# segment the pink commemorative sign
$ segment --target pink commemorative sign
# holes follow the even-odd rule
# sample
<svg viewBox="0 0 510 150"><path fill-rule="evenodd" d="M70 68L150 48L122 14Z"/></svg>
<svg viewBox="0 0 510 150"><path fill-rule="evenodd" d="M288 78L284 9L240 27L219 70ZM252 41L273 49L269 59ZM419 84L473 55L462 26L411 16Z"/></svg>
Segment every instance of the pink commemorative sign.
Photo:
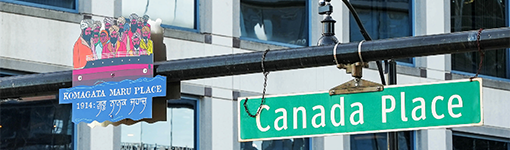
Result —
<svg viewBox="0 0 510 150"><path fill-rule="evenodd" d="M138 15L132 13L128 18L120 17L116 19L112 18L105 18L103 22L90 19L85 19L80 23L81 33L74 45L73 52L73 86L84 85L96 85L99 83L111 81L121 81L127 79L135 80L141 77L153 78L153 43L150 39L151 34L150 30L150 26L147 22L149 18L148 16L139 17Z"/></svg>
<svg viewBox="0 0 510 150"><path fill-rule="evenodd" d="M154 69L153 64L154 60L153 45L151 38L151 30L150 25L146 22L150 19L147 15L139 16L136 14L132 14L128 17L124 17L114 18L110 17L103 20L83 19L80 24L81 33L74 44L73 51L73 87L66 89L60 89L59 96L59 102L62 104L73 104L73 122L77 123L82 122L90 123L94 121L102 122L106 121L115 122L125 119L139 120L152 118L152 97L166 96L166 77L162 76L158 76L154 77Z"/></svg>

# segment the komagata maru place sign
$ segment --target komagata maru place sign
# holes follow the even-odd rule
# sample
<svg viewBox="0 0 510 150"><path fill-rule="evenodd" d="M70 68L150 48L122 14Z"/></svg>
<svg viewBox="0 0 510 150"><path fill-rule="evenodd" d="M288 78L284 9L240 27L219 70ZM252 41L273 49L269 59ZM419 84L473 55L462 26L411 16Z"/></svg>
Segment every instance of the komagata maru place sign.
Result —
<svg viewBox="0 0 510 150"><path fill-rule="evenodd" d="M247 108L251 113L255 113L257 109L261 109L260 114L255 117L249 117L243 104L247 98L238 98L239 141L247 141L277 139L331 135L367 133L412 130L434 128L469 126L478 126L483 125L482 80L478 78L471 80L461 80L422 84L386 86L383 91L377 92L347 94L330 96L328 92L307 93L299 94L267 96L262 106L260 97L248 97Z"/></svg>
<svg viewBox="0 0 510 150"><path fill-rule="evenodd" d="M134 13L127 17L107 17L102 20L83 19L80 23L81 33L78 38L73 47L73 65L72 88L59 89L59 104L72 104L72 121L75 123L83 122L88 123L98 122L105 126L111 123L115 125L122 124L133 124L138 121L146 121L151 122L160 121L166 119L166 100L153 100L153 97L159 97L166 96L166 77L158 75L154 77L154 60L153 43L151 39L151 25L147 23L151 18L147 15L139 16Z"/></svg>

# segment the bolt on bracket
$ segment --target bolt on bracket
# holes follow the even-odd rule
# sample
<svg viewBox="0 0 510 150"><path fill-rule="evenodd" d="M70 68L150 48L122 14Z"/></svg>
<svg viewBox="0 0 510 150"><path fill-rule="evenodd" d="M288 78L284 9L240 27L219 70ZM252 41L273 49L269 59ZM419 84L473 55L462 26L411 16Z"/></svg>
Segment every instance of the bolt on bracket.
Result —
<svg viewBox="0 0 510 150"><path fill-rule="evenodd" d="M333 95L346 94L356 93L373 92L382 91L384 90L384 86L381 84L366 80L357 78L354 79L349 81L333 88L329 90L329 94L332 96Z"/></svg>
<svg viewBox="0 0 510 150"><path fill-rule="evenodd" d="M355 93L372 92L383 91L384 89L384 85L370 81L362 79L361 80L362 74L362 68L364 67L368 67L368 63L364 62L365 63L357 62L356 63L350 64L339 64L338 63L337 68L342 69L346 69L346 73L351 73L354 78L354 79L342 84L335 87L329 90L329 94L331 95L348 94Z"/></svg>

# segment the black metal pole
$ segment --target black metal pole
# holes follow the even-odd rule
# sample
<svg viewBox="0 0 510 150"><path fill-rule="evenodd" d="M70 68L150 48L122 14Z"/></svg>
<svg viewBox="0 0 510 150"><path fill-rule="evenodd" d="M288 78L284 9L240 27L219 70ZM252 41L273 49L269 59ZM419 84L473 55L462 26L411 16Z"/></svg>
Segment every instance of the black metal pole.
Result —
<svg viewBox="0 0 510 150"><path fill-rule="evenodd" d="M389 85L396 85L397 83L397 78L396 61L393 59L392 58L389 62L389 66L388 79ZM398 138L398 132L388 132L387 136L388 148L390 150L397 150L399 149Z"/></svg>
<svg viewBox="0 0 510 150"><path fill-rule="evenodd" d="M361 54L364 61L371 61L413 57L453 53L470 52L478 50L476 42L476 38L478 31L473 31L425 36L410 37L390 39L367 41L362 44ZM177 60L156 63L156 74L164 75L171 79L180 80L184 80L205 78L221 76L235 75L261 72L261 58L264 52L258 52L235 54L197 58ZM269 51L266 55L264 64L267 71L285 70L303 68L331 65L335 65L333 54L333 45L327 46L298 48ZM480 45L486 50L500 49L510 47L510 28L506 28L490 29L482 31ZM340 63L348 64L360 61L358 54L358 42L337 45L336 56Z"/></svg>
<svg viewBox="0 0 510 150"><path fill-rule="evenodd" d="M452 33L437 35L421 36L379 40L363 42L361 54L364 61L371 61L432 55L469 52L478 50L476 39L478 30L464 32ZM155 74L166 75L169 82L174 81L206 78L262 72L261 65L261 58L264 52L259 52L245 53L206 57L175 60L155 63ZM328 46L310 47L276 50L269 51L266 56L264 64L267 71L272 71L335 65L333 54L333 45ZM66 88L71 87L72 75L71 71L66 71L62 72L46 73L30 75L25 75L0 78L0 99L11 98L15 98L30 93L53 92L57 92L59 88ZM480 46L486 50L492 50L510 47L510 27L490 29L483 30L480 36ZM338 45L336 54L339 63L352 63L360 61L358 54L358 43L347 43Z"/></svg>
<svg viewBox="0 0 510 150"><path fill-rule="evenodd" d="M396 61L393 59L392 58L389 62L389 70L388 79L389 85L396 85L397 83L397 78Z"/></svg>

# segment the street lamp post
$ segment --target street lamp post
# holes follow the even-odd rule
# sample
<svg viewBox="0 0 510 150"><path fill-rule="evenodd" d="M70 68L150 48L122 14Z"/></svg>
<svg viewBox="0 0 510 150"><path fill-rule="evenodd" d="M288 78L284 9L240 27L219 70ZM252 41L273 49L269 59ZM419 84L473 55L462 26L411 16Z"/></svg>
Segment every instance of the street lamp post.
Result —
<svg viewBox="0 0 510 150"><path fill-rule="evenodd" d="M331 0L324 0L326 1L321 1L319 4L319 14L322 15L326 15L322 21L321 20L322 26L322 36L318 41L317 46L333 45L338 43L338 41L336 37L335 38L334 28L334 24L337 22L331 17L331 13L333 13L333 8L331 4L330 3Z"/></svg>

